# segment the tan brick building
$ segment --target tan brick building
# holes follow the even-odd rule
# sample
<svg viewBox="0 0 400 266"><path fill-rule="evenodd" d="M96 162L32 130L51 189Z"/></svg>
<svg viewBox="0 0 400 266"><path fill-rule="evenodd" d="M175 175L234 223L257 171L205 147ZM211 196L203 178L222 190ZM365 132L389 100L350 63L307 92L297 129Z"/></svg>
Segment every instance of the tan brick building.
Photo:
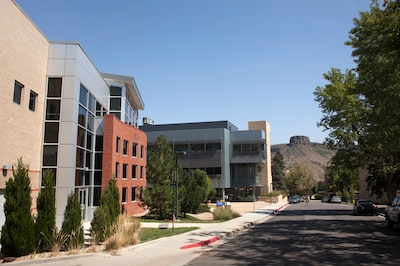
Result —
<svg viewBox="0 0 400 266"><path fill-rule="evenodd" d="M85 220L92 219L94 211L98 205L100 194L108 179L117 174L116 164L129 168L131 177L117 180L121 195L121 208L130 213L137 213L143 211L140 202L140 190L146 185L145 168L147 159L135 156L115 154L115 142L109 146L108 140L112 142L119 138L123 141L128 141L129 145L137 145L141 151L146 152L146 135L138 129L138 111L144 109L144 105L133 77L99 73L79 43L49 41L13 0L0 0L0 99L2 145L0 152L0 166L3 170L0 182L0 226L4 221L3 205L5 183L12 174L11 170L21 156L30 167L29 175L31 179L34 203L40 188L40 179L43 169L49 169L53 171L56 183L56 214L57 226L61 225L68 195L73 192L77 194L82 207L82 215ZM132 169L137 170L138 178L132 178ZM104 134L111 128L113 129L111 135ZM107 168L104 172L103 165Z"/></svg>

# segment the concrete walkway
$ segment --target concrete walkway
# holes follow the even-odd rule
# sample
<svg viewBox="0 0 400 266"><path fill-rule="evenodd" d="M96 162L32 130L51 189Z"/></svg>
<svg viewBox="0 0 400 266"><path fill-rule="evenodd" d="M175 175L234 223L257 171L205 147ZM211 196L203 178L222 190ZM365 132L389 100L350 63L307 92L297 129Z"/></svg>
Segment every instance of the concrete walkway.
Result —
<svg viewBox="0 0 400 266"><path fill-rule="evenodd" d="M174 227L199 227L199 229L173 236L159 239L128 247L122 249L117 251L118 256L112 255L105 252L100 252L94 253L42 259L36 259L28 261L13 262L12 265L41 265L45 264L49 266L64 264L65 265L78 265L97 266L105 263L110 266L115 265L123 266L128 265L184 265L193 259L200 251L195 247L204 247L221 239L232 235L251 226L265 221L271 218L277 213L289 204L285 201L273 204L258 201L247 203L243 202L239 203L232 203L231 209L238 212L243 216L225 222L189 223L175 223ZM160 227L160 223L147 223L142 223L142 227ZM172 228L172 224L168 222L168 228Z"/></svg>

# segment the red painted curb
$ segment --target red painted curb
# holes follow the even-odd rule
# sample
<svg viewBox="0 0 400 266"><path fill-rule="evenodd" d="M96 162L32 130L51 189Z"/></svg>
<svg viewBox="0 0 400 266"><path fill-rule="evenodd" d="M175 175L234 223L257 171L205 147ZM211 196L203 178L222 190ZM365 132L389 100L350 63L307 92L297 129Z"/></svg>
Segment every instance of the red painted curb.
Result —
<svg viewBox="0 0 400 266"><path fill-rule="evenodd" d="M275 212L280 212L278 211L289 204L287 203L283 205L274 211Z"/></svg>
<svg viewBox="0 0 400 266"><path fill-rule="evenodd" d="M211 238L208 240L201 241L196 243L187 245L180 247L180 249L187 249L195 247L203 246L208 245L214 242L215 242L221 238L218 236L214 236L216 237Z"/></svg>

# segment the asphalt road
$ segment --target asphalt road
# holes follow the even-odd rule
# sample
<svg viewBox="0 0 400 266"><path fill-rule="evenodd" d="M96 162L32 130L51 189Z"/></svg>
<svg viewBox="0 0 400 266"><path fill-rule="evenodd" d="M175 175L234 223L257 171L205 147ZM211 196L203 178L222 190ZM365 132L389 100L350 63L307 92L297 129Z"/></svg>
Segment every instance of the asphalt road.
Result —
<svg viewBox="0 0 400 266"><path fill-rule="evenodd" d="M352 265L400 265L400 230L396 225L394 229L386 229L383 216L353 216L352 205L324 203L315 200L309 203L291 204L276 216L264 223L256 225L237 236L227 240L191 261L188 265Z"/></svg>

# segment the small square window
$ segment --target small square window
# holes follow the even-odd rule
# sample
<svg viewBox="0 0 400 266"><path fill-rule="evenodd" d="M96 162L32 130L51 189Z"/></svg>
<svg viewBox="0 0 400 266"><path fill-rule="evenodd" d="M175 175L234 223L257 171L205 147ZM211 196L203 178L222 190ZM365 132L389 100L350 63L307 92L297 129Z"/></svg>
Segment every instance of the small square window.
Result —
<svg viewBox="0 0 400 266"><path fill-rule="evenodd" d="M13 101L18 104L21 104L23 91L24 85L17 81L15 81L14 88L14 90Z"/></svg>
<svg viewBox="0 0 400 266"><path fill-rule="evenodd" d="M128 141L127 140L123 140L123 153L124 155L128 155Z"/></svg>
<svg viewBox="0 0 400 266"><path fill-rule="evenodd" d="M127 201L127 187L123 187L122 190L122 203L126 203Z"/></svg>
<svg viewBox="0 0 400 266"><path fill-rule="evenodd" d="M38 94L35 92L31 90L30 93L29 105L29 109L32 111L36 111L36 106L37 98Z"/></svg>
<svg viewBox="0 0 400 266"><path fill-rule="evenodd" d="M136 201L136 187L131 187L131 200L132 202Z"/></svg>

